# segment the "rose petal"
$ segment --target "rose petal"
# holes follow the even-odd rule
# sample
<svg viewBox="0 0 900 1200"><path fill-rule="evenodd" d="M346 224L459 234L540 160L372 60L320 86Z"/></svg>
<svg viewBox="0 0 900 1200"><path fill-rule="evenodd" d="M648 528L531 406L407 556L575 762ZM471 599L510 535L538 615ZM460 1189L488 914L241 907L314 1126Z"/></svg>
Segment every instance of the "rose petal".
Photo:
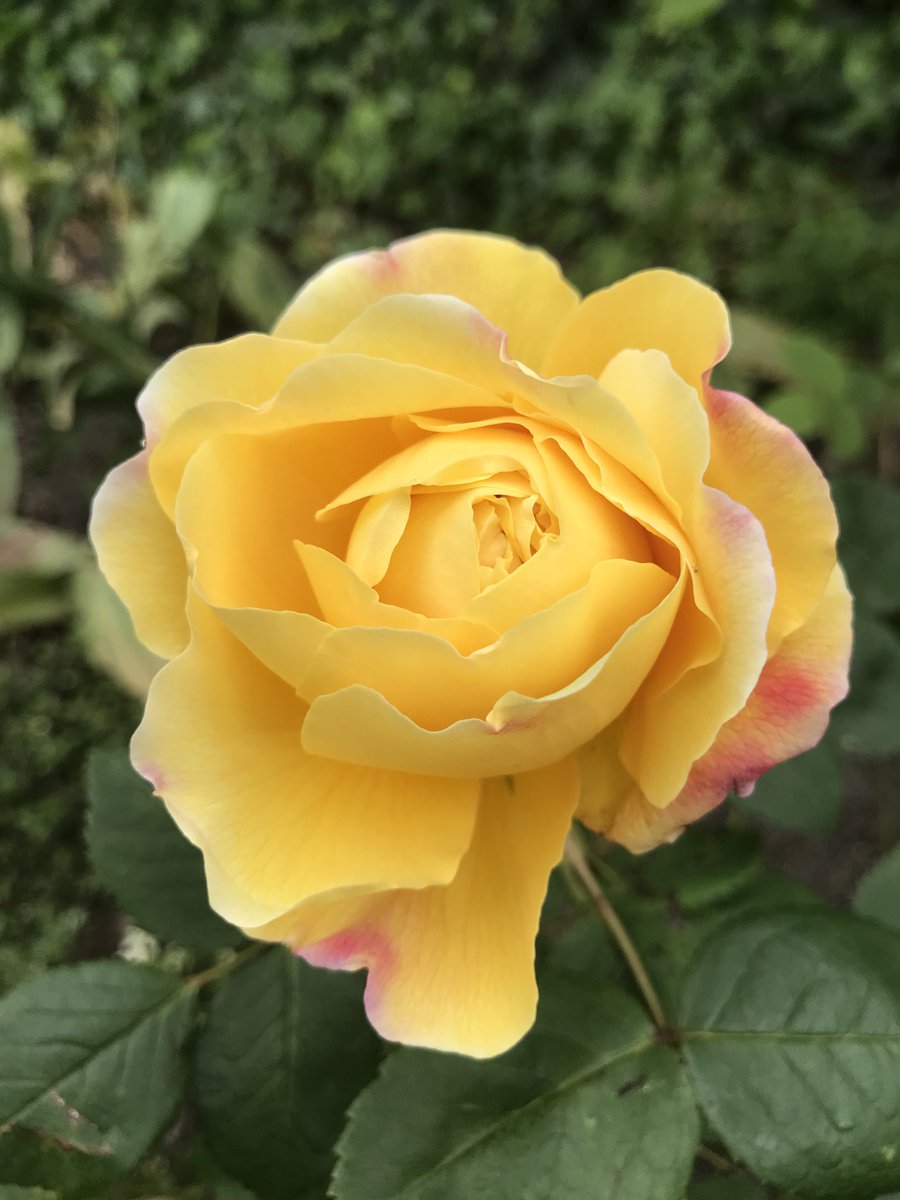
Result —
<svg viewBox="0 0 900 1200"><path fill-rule="evenodd" d="M796 435L743 396L708 388L706 394L713 450L706 480L752 511L765 528L776 573L776 598L768 635L769 653L775 650L782 639L804 623L818 604L834 566L837 522L827 482L805 446Z"/></svg>
<svg viewBox="0 0 900 1200"><path fill-rule="evenodd" d="M319 698L311 705L303 729L303 745L312 753L377 767L459 777L479 777L533 770L566 757L612 720L627 706L646 676L667 637L684 591L684 577L675 582L667 573L649 564L628 564L633 570L645 573L645 594L640 603L631 591L625 623L632 622L608 653L581 676L555 693L535 699L512 692L502 697L484 720L463 720L436 731L417 725L373 689L355 684ZM350 728L358 733L351 743L345 735ZM635 603L645 615L634 620Z"/></svg>
<svg viewBox="0 0 900 1200"><path fill-rule="evenodd" d="M704 374L727 353L731 341L727 310L719 294L690 277L670 270L654 269L642 271L587 296L556 331L540 369L545 376L583 374L599 377L609 362L622 350L659 350L666 354L677 374L699 392Z"/></svg>
<svg viewBox="0 0 900 1200"><path fill-rule="evenodd" d="M291 303L273 331L280 337L297 337L323 343L332 339L365 309L382 297L398 293L451 295L471 305L508 335L511 355L535 366L540 362L555 328L575 308L579 295L561 275L558 265L545 252L496 235L455 231L437 231L395 242L388 250L357 253L331 263L309 281Z"/></svg>
<svg viewBox="0 0 900 1200"><path fill-rule="evenodd" d="M299 742L304 709L291 690L250 655L196 597L190 603L192 638L189 648L160 672L151 686L145 715L131 746L137 770L152 781L186 835L206 852L219 871L216 903L221 914L234 923L274 918L307 898L334 890L421 887L451 880L472 836L478 799L478 783L364 769L307 755Z"/></svg>
<svg viewBox="0 0 900 1200"><path fill-rule="evenodd" d="M711 746L721 726L743 708L767 660L766 634L775 594L774 573L763 528L751 513L720 492L704 486L685 523L695 557L690 569L701 574L710 606L722 634L721 650L714 660L695 666L688 646L669 645L674 654L685 649L684 672L679 679L671 660L663 660L659 677L650 676L631 711L622 742L621 759L651 803L661 808L671 802L683 788L692 764Z"/></svg>
<svg viewBox="0 0 900 1200"><path fill-rule="evenodd" d="M730 791L749 787L763 771L816 745L825 730L830 710L846 695L851 638L852 603L841 568L835 566L825 592L808 623L785 638L776 654L767 664L745 708L723 727L711 749L693 766L685 786L673 804L661 809L653 806L634 787L610 820L590 823L636 853L648 850L668 839L722 801Z"/></svg>
<svg viewBox="0 0 900 1200"><path fill-rule="evenodd" d="M516 1042L533 1023L537 997L534 975L534 943L550 870L561 858L577 794L577 772L571 759L536 772L486 782L473 839L451 884L416 891L402 890L339 906L334 914L321 909L293 914L267 928L249 930L253 935L287 940L313 964L346 969L369 968L365 1005L371 1022L385 1039L483 1057L498 1054ZM338 928L322 940L314 940L330 925Z"/></svg>
<svg viewBox="0 0 900 1200"><path fill-rule="evenodd" d="M156 499L148 474L148 455L146 450L110 471L94 498L89 532L101 569L128 609L138 637L152 652L169 659L179 653L187 643L189 632L185 610L188 577L184 551L175 529Z"/></svg>
<svg viewBox="0 0 900 1200"><path fill-rule="evenodd" d="M155 445L177 419L192 408L213 401L232 401L256 408L272 397L294 369L318 356L321 348L311 344L250 333L221 342L188 347L171 357L153 374L138 398L137 407L143 420L148 444Z"/></svg>

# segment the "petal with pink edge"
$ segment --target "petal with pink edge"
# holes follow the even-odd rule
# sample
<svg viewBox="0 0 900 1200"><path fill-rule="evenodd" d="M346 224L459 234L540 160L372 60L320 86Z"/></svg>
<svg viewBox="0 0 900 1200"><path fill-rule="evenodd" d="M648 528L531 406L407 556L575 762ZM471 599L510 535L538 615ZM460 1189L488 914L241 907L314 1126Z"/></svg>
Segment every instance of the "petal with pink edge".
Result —
<svg viewBox="0 0 900 1200"><path fill-rule="evenodd" d="M550 871L561 858L578 792L577 768L571 758L534 773L486 781L472 842L451 884L414 891L405 888L361 901L343 901L331 916L320 906L296 913L294 928L290 930L290 915L268 928L249 930L255 936L285 938L314 965L346 969L369 968L365 1005L370 1021L382 1036L393 1041L485 1057L499 1054L519 1040L533 1023L538 995L534 975L534 944ZM348 924L320 940L313 940L328 924L344 919Z"/></svg>
<svg viewBox="0 0 900 1200"><path fill-rule="evenodd" d="M766 634L775 592L774 573L763 528L750 511L715 489L703 487L685 524L695 557L690 569L701 574L714 618L723 633L720 652L713 660L694 666L688 658L685 672L677 679L670 656L660 660L660 677L650 674L630 714L621 747L622 760L650 802L661 808L672 802L683 788L693 763L709 749L722 726L744 707L767 660Z"/></svg>
<svg viewBox="0 0 900 1200"><path fill-rule="evenodd" d="M450 295L470 304L507 335L511 356L537 368L555 329L577 306L578 293L563 277L556 262L542 251L505 237L464 231L440 230L398 241L387 249L348 255L325 267L301 289L275 327L277 337L301 338L316 342L329 342L358 315L382 297L400 293Z"/></svg>
<svg viewBox="0 0 900 1200"><path fill-rule="evenodd" d="M643 852L669 839L720 803L731 790L747 791L765 770L814 746L824 734L830 710L846 695L851 641L852 603L841 568L835 566L821 601L807 623L784 639L776 655L768 662L745 708L722 728L712 748L693 766L684 788L672 804L662 809L652 806L635 786L609 821L601 826L607 836L635 852Z"/></svg>
<svg viewBox="0 0 900 1200"><path fill-rule="evenodd" d="M755 514L766 532L776 576L776 597L768 635L769 652L773 652L783 638L802 625L817 606L834 566L837 522L827 482L799 437L749 400L737 394L709 388L705 392L713 451L705 480L712 486L720 488Z"/></svg>

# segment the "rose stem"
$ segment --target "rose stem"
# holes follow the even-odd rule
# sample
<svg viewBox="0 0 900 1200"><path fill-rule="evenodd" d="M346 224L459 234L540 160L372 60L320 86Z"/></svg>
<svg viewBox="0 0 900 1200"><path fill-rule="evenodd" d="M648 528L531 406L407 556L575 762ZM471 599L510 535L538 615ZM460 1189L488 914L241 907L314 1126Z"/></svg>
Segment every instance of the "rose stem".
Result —
<svg viewBox="0 0 900 1200"><path fill-rule="evenodd" d="M565 857L583 884L623 955L642 995L652 1018L659 1030L666 1031L669 1027L661 1002L637 950L628 932L610 902L587 862L584 852L573 830L566 844Z"/></svg>

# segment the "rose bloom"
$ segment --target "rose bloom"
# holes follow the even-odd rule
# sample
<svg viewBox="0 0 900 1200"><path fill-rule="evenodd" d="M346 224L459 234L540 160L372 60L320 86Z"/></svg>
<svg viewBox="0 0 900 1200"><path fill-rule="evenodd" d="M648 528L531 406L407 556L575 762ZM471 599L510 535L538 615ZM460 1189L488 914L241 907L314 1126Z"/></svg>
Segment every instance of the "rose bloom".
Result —
<svg viewBox="0 0 900 1200"><path fill-rule="evenodd" d="M573 817L638 853L671 839L734 790L745 794L762 771L814 745L846 689L851 603L835 557L836 519L826 483L801 441L745 398L709 386L710 370L729 349L728 313L716 292L672 270L646 270L582 299L546 254L498 236L437 231L331 263L303 288L269 335L252 334L179 352L154 375L138 400L147 447L111 473L97 494L90 531L104 572L129 609L140 640L169 661L155 676L131 753L185 835L203 851L212 907L253 937L286 943L315 965L368 969L366 1011L385 1038L485 1057L506 1049L528 1029L535 1013L534 942L549 873L560 859Z"/></svg>

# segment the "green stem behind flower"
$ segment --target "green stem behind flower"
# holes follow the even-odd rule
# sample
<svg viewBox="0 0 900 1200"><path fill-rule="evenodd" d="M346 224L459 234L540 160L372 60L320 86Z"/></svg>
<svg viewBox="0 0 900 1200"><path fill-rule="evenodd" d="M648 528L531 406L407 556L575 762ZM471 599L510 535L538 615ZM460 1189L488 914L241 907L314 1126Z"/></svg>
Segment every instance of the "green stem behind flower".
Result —
<svg viewBox="0 0 900 1200"><path fill-rule="evenodd" d="M566 844L565 858L580 879L617 944L630 969L654 1022L660 1031L668 1031L670 1027L658 995L640 956L629 934L592 871L574 829Z"/></svg>

